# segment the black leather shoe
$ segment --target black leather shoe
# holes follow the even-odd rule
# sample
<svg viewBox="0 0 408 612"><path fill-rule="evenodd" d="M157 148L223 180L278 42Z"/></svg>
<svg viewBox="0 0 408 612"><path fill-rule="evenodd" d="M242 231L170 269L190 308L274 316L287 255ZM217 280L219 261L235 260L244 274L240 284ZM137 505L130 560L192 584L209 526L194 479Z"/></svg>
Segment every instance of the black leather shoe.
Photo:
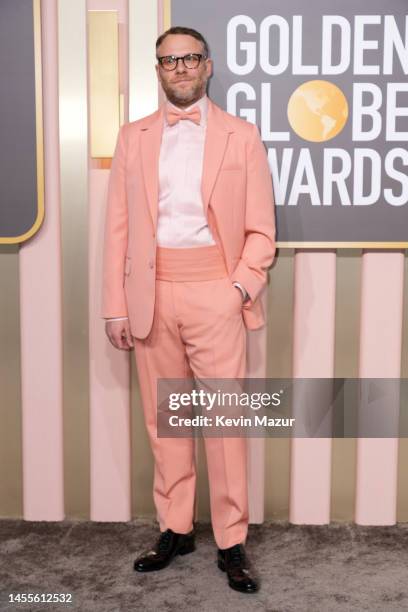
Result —
<svg viewBox="0 0 408 612"><path fill-rule="evenodd" d="M256 592L259 588L259 584L255 576L250 563L246 556L245 550L243 544L238 544L226 549L218 549L217 558L217 562L218 568L227 573L229 586L234 589L241 592L250 593Z"/></svg>
<svg viewBox="0 0 408 612"><path fill-rule="evenodd" d="M134 561L134 571L144 572L160 570L166 567L176 555L184 555L195 551L195 537L194 530L187 534L179 534L174 532L170 529L165 530L167 531L162 532L153 549L144 553Z"/></svg>

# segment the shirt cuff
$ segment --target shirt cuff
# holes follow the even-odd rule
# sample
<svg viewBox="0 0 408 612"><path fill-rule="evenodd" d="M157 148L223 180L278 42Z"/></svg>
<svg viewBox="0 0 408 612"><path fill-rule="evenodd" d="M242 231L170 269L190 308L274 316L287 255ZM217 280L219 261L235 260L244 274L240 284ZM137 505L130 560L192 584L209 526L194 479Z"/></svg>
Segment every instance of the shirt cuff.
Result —
<svg viewBox="0 0 408 612"><path fill-rule="evenodd" d="M245 302L249 299L249 295L245 289L243 288L241 284L237 282L233 282L233 284L234 286L239 288L241 292L243 297L243 301Z"/></svg>

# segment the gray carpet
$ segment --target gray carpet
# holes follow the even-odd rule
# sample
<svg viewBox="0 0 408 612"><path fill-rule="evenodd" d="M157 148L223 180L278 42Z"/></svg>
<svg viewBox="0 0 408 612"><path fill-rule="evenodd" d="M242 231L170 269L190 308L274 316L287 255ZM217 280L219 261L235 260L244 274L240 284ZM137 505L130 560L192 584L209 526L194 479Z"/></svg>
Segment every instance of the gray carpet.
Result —
<svg viewBox="0 0 408 612"><path fill-rule="evenodd" d="M390 527L364 527L342 524L326 526L296 526L283 522L271 522L250 527L246 549L261 578L261 589L257 594L246 595L235 592L227 586L225 575L215 565L216 549L210 525L197 524L197 550L192 554L176 558L169 567L159 572L140 574L133 571L132 562L135 557L154 543L158 534L157 523L146 520L135 520L129 523L61 522L28 522L0 519L0 610L9 612L14 610L51 611L69 610L107 612L124 612L138 610L169 612L190 610L219 612L258 610L273 612L401 611L408 610L408 523ZM73 604L9 604L9 593L73 593Z"/></svg>

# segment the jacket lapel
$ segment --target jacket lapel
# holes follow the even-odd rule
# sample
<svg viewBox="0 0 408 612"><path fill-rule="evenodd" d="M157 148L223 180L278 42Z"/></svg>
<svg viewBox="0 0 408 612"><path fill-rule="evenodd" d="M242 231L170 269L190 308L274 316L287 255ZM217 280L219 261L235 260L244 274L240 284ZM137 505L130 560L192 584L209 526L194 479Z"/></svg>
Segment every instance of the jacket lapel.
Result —
<svg viewBox="0 0 408 612"><path fill-rule="evenodd" d="M144 180L153 227L156 228L157 224L159 189L159 159L164 117L163 106L153 115L150 123L141 128L141 154Z"/></svg>
<svg viewBox="0 0 408 612"><path fill-rule="evenodd" d="M230 133L234 130L226 125L223 119L223 111L209 99L208 104L208 108L207 125L203 164L201 189L203 202L204 212L207 218L207 213L209 202L226 149Z"/></svg>

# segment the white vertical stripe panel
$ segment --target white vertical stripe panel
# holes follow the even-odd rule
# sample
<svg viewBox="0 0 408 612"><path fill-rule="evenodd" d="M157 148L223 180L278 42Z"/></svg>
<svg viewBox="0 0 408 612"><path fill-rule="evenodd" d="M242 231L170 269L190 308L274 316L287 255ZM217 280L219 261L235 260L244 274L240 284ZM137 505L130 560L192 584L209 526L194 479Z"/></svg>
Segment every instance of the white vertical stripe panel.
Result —
<svg viewBox="0 0 408 612"><path fill-rule="evenodd" d="M155 69L155 43L158 35L159 13L159 4L157 0L152 0L148 2L139 0L129 0L128 22L129 26L129 104L129 122L134 121L155 111L158 107L158 82Z"/></svg>
<svg viewBox="0 0 408 612"><path fill-rule="evenodd" d="M158 83L155 68L156 61L155 56L155 44L158 34L158 8L157 1L150 0L149 2L138 0L129 0L129 121L134 121L155 111L158 105Z"/></svg>

